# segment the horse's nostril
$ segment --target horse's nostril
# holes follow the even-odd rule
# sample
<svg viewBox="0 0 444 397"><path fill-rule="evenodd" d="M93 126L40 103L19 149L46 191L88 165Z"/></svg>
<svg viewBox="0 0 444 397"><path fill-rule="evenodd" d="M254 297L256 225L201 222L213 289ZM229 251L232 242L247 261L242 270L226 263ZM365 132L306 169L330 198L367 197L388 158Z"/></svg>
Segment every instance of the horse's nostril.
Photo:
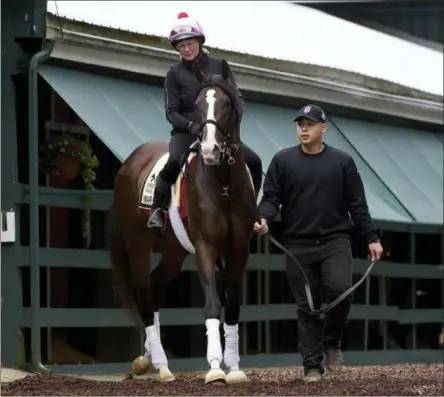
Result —
<svg viewBox="0 0 444 397"><path fill-rule="evenodd" d="M205 145L204 143L201 147L203 155L208 159L212 159L216 161L219 161L222 155L222 150L220 146L216 143L213 143Z"/></svg>

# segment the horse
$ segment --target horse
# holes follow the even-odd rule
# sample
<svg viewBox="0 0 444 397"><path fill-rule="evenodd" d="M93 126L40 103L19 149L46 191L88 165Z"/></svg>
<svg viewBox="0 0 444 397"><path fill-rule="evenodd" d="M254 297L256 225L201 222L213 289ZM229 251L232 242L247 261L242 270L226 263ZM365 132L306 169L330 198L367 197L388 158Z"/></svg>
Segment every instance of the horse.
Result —
<svg viewBox="0 0 444 397"><path fill-rule="evenodd" d="M245 163L239 128L241 116L238 106L240 99L229 80L230 71L227 62L223 59L220 74L205 77L198 68L194 68L194 73L200 84L195 103L201 121L202 135L190 148L185 157L181 174L172 188L171 200L164 230L148 228L146 212L141 209L139 195L149 178L151 187L155 185L154 167L168 157L168 141L149 141L136 148L122 164L115 178L109 249L116 289L124 306L130 309L135 316L136 324L145 328L145 354L133 360L133 373L140 374L147 372L151 364L157 371L161 381L173 381L175 377L168 368L168 362L160 338L159 310L162 306L163 289L180 273L185 258L191 253L195 255L198 274L205 298L204 313L207 336L207 358L209 369L205 376L205 384L216 382L231 384L244 382L248 379L240 368L238 324L240 313L240 293L245 270L249 257L249 249L254 230L257 194L254 189L250 172ZM226 347L223 352L220 337L222 307L216 285L217 264L223 270L224 318L223 327ZM157 243L161 248L161 258L152 275L150 269L150 254ZM178 238L178 223L188 240L188 245ZM227 373L221 368L221 364L225 365Z"/></svg>

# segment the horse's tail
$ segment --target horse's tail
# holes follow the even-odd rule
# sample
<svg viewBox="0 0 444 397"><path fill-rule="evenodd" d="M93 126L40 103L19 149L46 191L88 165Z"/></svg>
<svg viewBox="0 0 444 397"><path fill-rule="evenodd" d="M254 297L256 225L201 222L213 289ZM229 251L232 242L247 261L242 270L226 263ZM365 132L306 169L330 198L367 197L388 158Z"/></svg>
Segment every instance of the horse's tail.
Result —
<svg viewBox="0 0 444 397"><path fill-rule="evenodd" d="M114 290L120 298L121 305L130 311L131 317L137 325L141 325L141 320L137 308L135 300L135 291L132 285L132 280L130 260L125 244L124 238L115 213L115 209L111 207L110 214L110 223L108 231L109 258L111 263L113 278Z"/></svg>

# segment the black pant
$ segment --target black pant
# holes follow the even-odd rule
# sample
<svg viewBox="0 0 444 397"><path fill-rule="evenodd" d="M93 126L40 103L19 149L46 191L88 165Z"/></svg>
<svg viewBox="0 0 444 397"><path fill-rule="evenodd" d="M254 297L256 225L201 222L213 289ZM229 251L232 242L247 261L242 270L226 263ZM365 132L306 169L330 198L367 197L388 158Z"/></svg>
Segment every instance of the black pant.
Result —
<svg viewBox="0 0 444 397"><path fill-rule="evenodd" d="M170 184L174 183L179 175L180 171L180 163L183 156L191 145L195 140L197 139L188 133L176 132L171 138L169 145L169 158L163 169L159 174L161 178ZM256 192L258 192L260 188L262 179L262 163L260 158L253 150L243 143L245 161L251 172Z"/></svg>
<svg viewBox="0 0 444 397"><path fill-rule="evenodd" d="M179 175L180 171L180 164L182 157L197 138L188 133L178 132L171 136L169 144L169 157L167 162L162 170L158 175L169 184L173 184L176 180Z"/></svg>
<svg viewBox="0 0 444 397"><path fill-rule="evenodd" d="M340 347L343 334L348 320L348 316L353 298L351 294L329 312L325 313L324 322L320 319L320 314L311 314L304 286L304 278L299 268L290 257L286 256L286 270L287 278L298 308L298 322L299 348L305 369L320 369L323 373L322 362L324 349L329 346ZM290 252L299 262L303 268L308 280L312 292L315 309L319 309L322 303L329 303L352 286L352 256L350 240L344 236L326 241L316 242L312 244L289 248Z"/></svg>

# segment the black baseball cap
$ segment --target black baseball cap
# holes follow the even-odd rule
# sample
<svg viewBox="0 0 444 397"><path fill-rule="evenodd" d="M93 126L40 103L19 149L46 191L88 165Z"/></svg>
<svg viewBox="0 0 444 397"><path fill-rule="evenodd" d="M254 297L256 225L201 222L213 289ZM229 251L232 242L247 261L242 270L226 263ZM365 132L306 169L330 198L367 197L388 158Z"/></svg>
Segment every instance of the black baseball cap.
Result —
<svg viewBox="0 0 444 397"><path fill-rule="evenodd" d="M320 122L324 123L327 121L325 113L319 106L313 105L310 104L305 106L298 111L294 120L294 122L303 117L305 117L310 119L316 122Z"/></svg>

